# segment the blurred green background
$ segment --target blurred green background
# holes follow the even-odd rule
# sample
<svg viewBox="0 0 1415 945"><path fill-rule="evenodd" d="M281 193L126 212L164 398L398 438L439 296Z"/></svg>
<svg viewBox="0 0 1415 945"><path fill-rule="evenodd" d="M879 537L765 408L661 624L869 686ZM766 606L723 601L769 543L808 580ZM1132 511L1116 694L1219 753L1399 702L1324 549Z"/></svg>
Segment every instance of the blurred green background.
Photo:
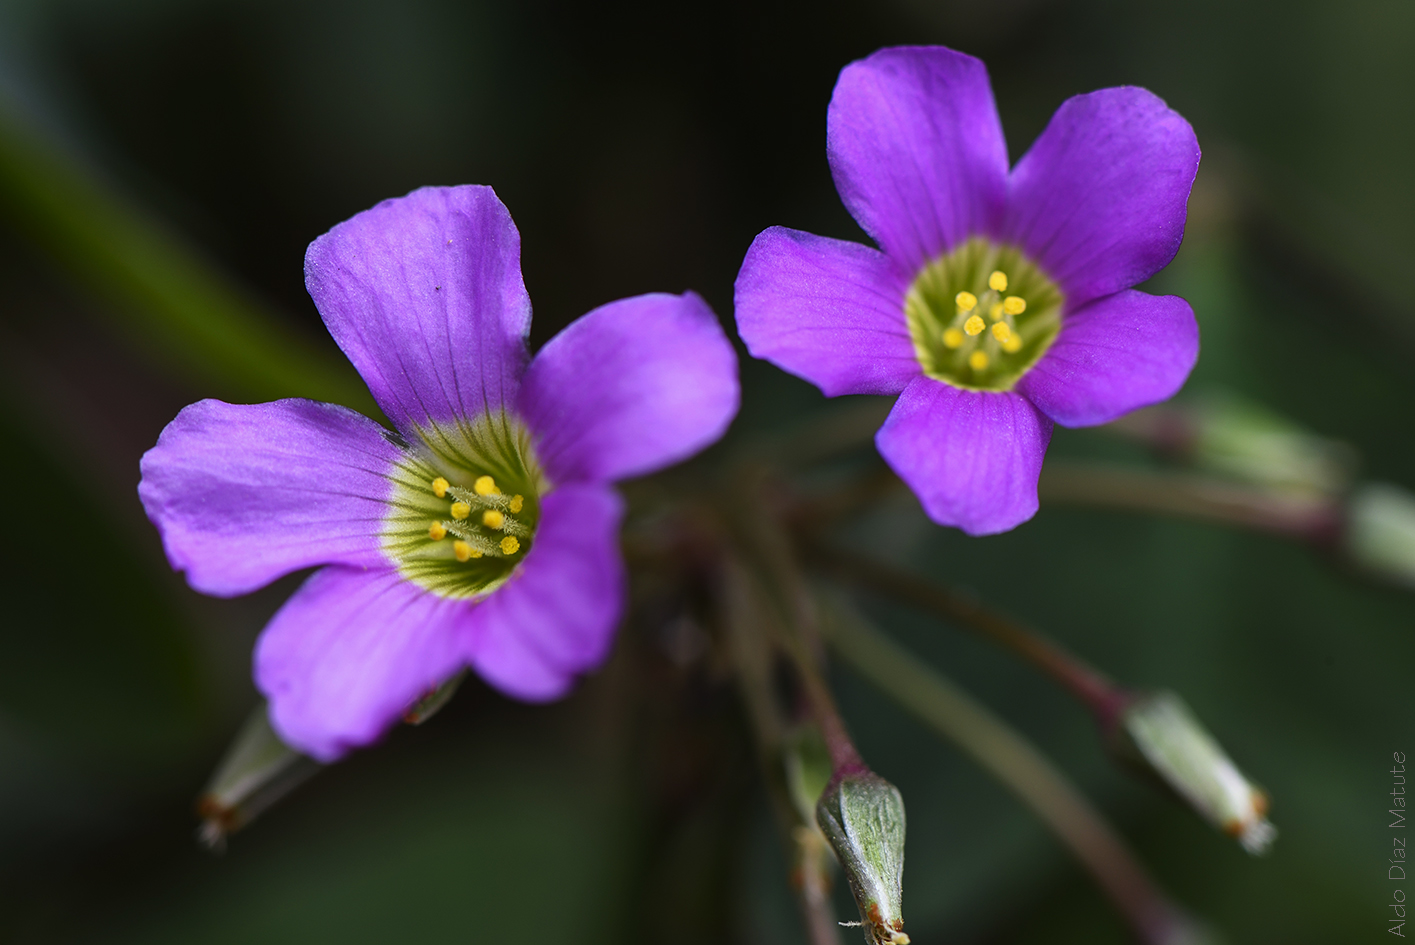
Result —
<svg viewBox="0 0 1415 945"><path fill-rule="evenodd" d="M470 682L440 717L320 774L213 857L195 844L192 801L256 696L248 678L251 641L297 579L234 602L200 598L169 572L135 496L139 457L183 404L209 395L248 401L303 391L365 403L302 288L302 256L309 240L356 211L424 184L492 183L519 223L537 345L587 309L622 295L695 288L730 320L732 280L751 237L772 223L861 239L834 193L824 158L825 107L839 68L885 44L944 43L987 61L1015 160L1066 96L1118 83L1148 86L1193 122L1205 152L1184 250L1152 288L1189 297L1203 327L1203 355L1187 391L1236 390L1361 450L1365 475L1415 487L1415 299L1405 293L1415 267L1415 6L1401 0L1133 3L1092 0L524 4L430 0L5 0L0 5L0 474L6 499L0 589L0 941L20 943L595 941L791 943L800 939L771 823L730 683L631 626L609 667L561 705L527 708ZM1389 756L1411 751L1415 596L1358 579L1301 547L1220 527L1046 507L1013 534L976 541L931 526L904 504L860 526L913 568L966 587L1052 634L1128 684L1177 688L1272 799L1280 840L1261 861L1108 764L1082 711L1029 670L955 630L879 606L874 611L898 636L1029 734L1107 810L1175 896L1238 943L1374 943L1386 931ZM1088 879L1017 801L860 680L838 671L843 710L873 766L903 789L910 816L904 911L916 943L1120 943L1126 932ZM749 363L738 437L787 428L825 404L810 386ZM250 350L308 352L257 377L204 317L254 307L278 321ZM1100 433L1057 430L1051 456L1148 460ZM169 267L155 284L132 280L123 266L157 258ZM138 234L114 224L118 206L148 221Z"/></svg>

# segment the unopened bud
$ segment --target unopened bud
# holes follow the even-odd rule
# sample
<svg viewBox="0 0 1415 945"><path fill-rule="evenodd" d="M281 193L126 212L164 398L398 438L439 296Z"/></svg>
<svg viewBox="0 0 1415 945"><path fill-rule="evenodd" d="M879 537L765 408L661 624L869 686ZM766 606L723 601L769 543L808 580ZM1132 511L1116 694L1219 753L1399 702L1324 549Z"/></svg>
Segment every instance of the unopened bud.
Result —
<svg viewBox="0 0 1415 945"><path fill-rule="evenodd" d="M270 726L266 703L261 703L252 713L236 737L198 801L198 813L204 819L197 838L210 849L221 851L228 835L243 827L295 787L320 769L318 763L286 745Z"/></svg>
<svg viewBox="0 0 1415 945"><path fill-rule="evenodd" d="M1415 495L1397 486L1384 483L1367 483L1356 490L1349 499L1347 524L1344 539L1346 551L1355 564L1384 578L1409 586L1415 586Z"/></svg>
<svg viewBox="0 0 1415 945"><path fill-rule="evenodd" d="M1270 801L1265 793L1248 781L1178 695L1168 692L1140 694L1122 711L1113 746L1125 761L1156 777L1212 825L1238 840L1250 854L1264 854L1278 833L1266 817Z"/></svg>
<svg viewBox="0 0 1415 945"><path fill-rule="evenodd" d="M847 877L859 910L867 941L873 945L907 945L909 938L903 931L902 906L902 873L904 860L905 812L901 794L893 785L864 766L838 772L823 792L816 806L816 820L835 852Z"/></svg>
<svg viewBox="0 0 1415 945"><path fill-rule="evenodd" d="M1329 495L1342 491L1349 482L1356 464L1355 453L1346 444L1319 436L1265 407L1232 395L1207 398L1196 409L1198 421L1194 450L1196 462L1200 465L1256 484L1282 490Z"/></svg>
<svg viewBox="0 0 1415 945"><path fill-rule="evenodd" d="M403 720L406 724L419 725L425 722L442 709L450 700L468 674L468 670L463 670L423 695L404 713Z"/></svg>
<svg viewBox="0 0 1415 945"><path fill-rule="evenodd" d="M1358 458L1349 445L1318 435L1256 403L1228 393L1208 396L1185 405L1167 404L1140 410L1110 424L1114 430L1140 439L1161 452L1222 475L1281 492L1310 496L1338 495L1350 483Z"/></svg>

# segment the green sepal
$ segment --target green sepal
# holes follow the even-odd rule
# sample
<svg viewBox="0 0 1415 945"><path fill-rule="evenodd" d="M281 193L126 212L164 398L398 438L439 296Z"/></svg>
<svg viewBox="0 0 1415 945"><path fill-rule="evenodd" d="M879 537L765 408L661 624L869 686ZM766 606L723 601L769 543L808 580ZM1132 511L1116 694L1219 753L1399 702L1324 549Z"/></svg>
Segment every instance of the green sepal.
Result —
<svg viewBox="0 0 1415 945"><path fill-rule="evenodd" d="M243 827L301 783L321 769L320 764L285 744L270 725L267 706L263 701L253 711L232 743L198 800L197 809L204 822L197 835L203 844L214 850L222 849L227 836Z"/></svg>
<svg viewBox="0 0 1415 945"><path fill-rule="evenodd" d="M419 725L427 721L441 710L450 700L467 676L469 671L464 669L447 680L417 701L404 713L403 720L406 724Z"/></svg>
<svg viewBox="0 0 1415 945"><path fill-rule="evenodd" d="M1268 795L1248 780L1180 697L1171 691L1139 694L1122 710L1108 747L1122 761L1160 783L1212 825L1236 839L1253 855L1265 853L1277 835L1276 829L1267 819Z"/></svg>
<svg viewBox="0 0 1415 945"><path fill-rule="evenodd" d="M905 813L901 794L893 785L867 768L838 772L826 788L816 805L816 821L830 843L843 867L859 910L867 941L875 945L903 945L910 940L903 932L902 903L902 872L904 863Z"/></svg>
<svg viewBox="0 0 1415 945"><path fill-rule="evenodd" d="M1344 540L1345 549L1353 562L1361 568L1392 582L1415 588L1415 495L1398 486L1379 482L1365 483L1355 491L1349 499Z"/></svg>

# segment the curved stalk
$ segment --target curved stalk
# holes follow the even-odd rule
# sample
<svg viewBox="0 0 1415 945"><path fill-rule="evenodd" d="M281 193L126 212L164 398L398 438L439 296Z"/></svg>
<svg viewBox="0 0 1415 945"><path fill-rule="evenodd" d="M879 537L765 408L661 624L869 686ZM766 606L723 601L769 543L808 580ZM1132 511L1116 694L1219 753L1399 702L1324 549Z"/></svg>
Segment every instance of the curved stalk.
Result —
<svg viewBox="0 0 1415 945"><path fill-rule="evenodd" d="M1037 493L1043 506L1069 504L1197 519L1249 528L1325 546L1334 542L1340 537L1344 516L1339 502L1320 496L1291 495L1187 473L1161 472L1103 464L1049 463L1041 474Z"/></svg>
<svg viewBox="0 0 1415 945"><path fill-rule="evenodd" d="M1108 731L1132 696L1101 672L1044 636L971 600L924 580L862 556L824 547L810 547L811 558L835 577L890 598L902 601L950 622L958 623L993 640L1029 662L1073 694L1091 710L1104 730Z"/></svg>
<svg viewBox="0 0 1415 945"><path fill-rule="evenodd" d="M1209 940L1196 923L1161 891L1115 831L1068 780L1029 741L938 672L926 667L844 604L833 612L837 618L822 623L827 639L842 658L894 700L958 746L1028 806L1080 861L1146 945L1198 945Z"/></svg>

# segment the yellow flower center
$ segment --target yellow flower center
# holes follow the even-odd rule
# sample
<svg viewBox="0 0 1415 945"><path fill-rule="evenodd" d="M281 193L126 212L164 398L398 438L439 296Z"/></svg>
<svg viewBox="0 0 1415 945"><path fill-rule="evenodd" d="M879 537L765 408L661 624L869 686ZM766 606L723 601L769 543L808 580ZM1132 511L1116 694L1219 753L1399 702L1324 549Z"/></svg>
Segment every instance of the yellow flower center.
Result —
<svg viewBox="0 0 1415 945"><path fill-rule="evenodd" d="M1009 390L1048 349L1059 331L1064 300L1058 286L1018 249L976 237L925 265L911 285L905 300L905 314L918 360L925 374L963 389L993 391Z"/></svg>
<svg viewBox="0 0 1415 945"><path fill-rule="evenodd" d="M531 547L539 517L540 498L550 488L539 469L526 430L511 417L499 412L474 420L419 428L419 438L391 476L395 484L383 530L383 549L408 579L441 596L460 598L484 596L504 582Z"/></svg>

